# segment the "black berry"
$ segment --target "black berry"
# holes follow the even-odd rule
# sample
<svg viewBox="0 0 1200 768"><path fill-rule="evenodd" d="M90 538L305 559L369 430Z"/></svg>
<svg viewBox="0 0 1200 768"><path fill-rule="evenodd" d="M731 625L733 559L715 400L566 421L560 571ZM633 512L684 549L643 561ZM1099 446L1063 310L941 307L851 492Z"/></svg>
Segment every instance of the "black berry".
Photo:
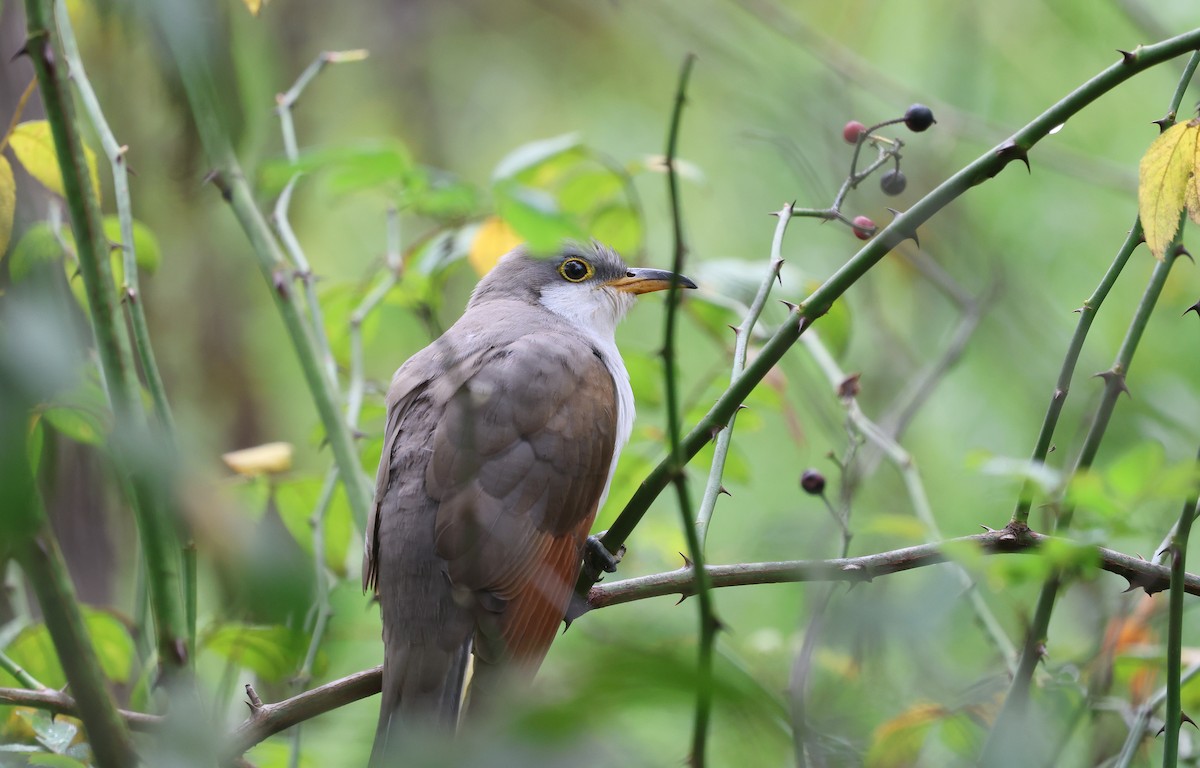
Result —
<svg viewBox="0 0 1200 768"><path fill-rule="evenodd" d="M824 491L826 481L824 476L818 471L814 469L808 469L803 472L800 481L801 488L807 493L814 495L821 495Z"/></svg>
<svg viewBox="0 0 1200 768"><path fill-rule="evenodd" d="M923 132L936 122L930 108L921 104L914 104L905 112L904 121L907 128L914 132Z"/></svg>
<svg viewBox="0 0 1200 768"><path fill-rule="evenodd" d="M905 190L907 183L906 176L898 169L893 169L883 174L880 181L882 191L886 194L892 196L899 195Z"/></svg>

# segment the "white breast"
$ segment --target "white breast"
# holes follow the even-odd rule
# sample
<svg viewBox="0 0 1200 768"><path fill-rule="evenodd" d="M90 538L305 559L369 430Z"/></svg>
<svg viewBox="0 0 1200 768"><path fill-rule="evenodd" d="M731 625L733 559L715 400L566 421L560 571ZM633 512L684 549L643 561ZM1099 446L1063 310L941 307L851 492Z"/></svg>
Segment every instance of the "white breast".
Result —
<svg viewBox="0 0 1200 768"><path fill-rule="evenodd" d="M601 354L601 358L613 381L617 397L617 423L615 447L607 479L600 502L601 508L606 500L621 450L630 438L635 411L633 396L628 374L615 343L615 327L635 301L633 295L604 287L589 289L572 283L543 289L540 300L543 305L589 337Z"/></svg>

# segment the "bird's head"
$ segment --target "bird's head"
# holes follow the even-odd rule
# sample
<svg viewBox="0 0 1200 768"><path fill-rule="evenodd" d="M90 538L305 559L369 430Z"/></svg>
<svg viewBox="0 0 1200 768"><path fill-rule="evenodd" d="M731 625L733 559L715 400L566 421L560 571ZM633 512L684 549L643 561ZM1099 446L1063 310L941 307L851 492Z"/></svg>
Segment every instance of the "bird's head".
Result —
<svg viewBox="0 0 1200 768"><path fill-rule="evenodd" d="M503 256L475 289L469 307L496 300L516 300L542 306L577 327L610 337L617 324L632 305L636 295L670 288L673 277L681 288L697 288L690 279L664 270L628 267L614 250L593 241L589 244L567 243L555 254L546 257L532 254L523 246Z"/></svg>

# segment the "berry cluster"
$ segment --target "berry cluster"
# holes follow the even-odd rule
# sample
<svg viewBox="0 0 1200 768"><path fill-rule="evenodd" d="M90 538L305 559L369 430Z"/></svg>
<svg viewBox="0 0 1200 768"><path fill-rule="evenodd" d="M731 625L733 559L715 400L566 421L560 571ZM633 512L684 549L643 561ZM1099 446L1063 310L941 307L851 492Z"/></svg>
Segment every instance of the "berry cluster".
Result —
<svg viewBox="0 0 1200 768"><path fill-rule="evenodd" d="M880 186L885 195L894 196L902 194L907 186L907 179L900 168L901 152L904 143L899 139L890 139L874 134L878 129L891 125L902 123L913 132L923 132L932 126L936 121L930 108L921 104L912 104L901 118L885 121L869 128L857 120L852 120L843 125L842 136L845 142L855 147L850 174L831 211L834 215L830 217L839 219L850 226L855 236L862 240L870 239L877 230L877 226L869 217L860 215L848 221L840 213L840 204L846 191L855 187L872 173L890 161L895 165L880 176ZM879 157L863 171L856 171L860 151L865 143L872 143L879 151Z"/></svg>

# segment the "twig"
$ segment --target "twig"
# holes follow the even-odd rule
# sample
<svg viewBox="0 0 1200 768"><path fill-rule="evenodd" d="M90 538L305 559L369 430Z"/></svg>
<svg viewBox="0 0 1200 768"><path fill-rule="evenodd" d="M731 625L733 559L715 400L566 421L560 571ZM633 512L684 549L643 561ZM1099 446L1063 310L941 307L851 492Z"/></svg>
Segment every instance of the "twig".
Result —
<svg viewBox="0 0 1200 768"><path fill-rule="evenodd" d="M161 468L148 466L155 447L147 427L128 338L118 324L113 304L114 287L109 260L109 244L103 230L99 205L94 191L74 113L74 104L65 73L57 63L65 60L60 38L55 33L51 0L26 0L28 35L25 49L35 65L47 119L52 131L83 280L106 389L116 421L114 449L137 518L142 547L146 557L160 662L170 671L187 665L187 631L180 580L177 542L164 487Z"/></svg>
<svg viewBox="0 0 1200 768"><path fill-rule="evenodd" d="M676 372L675 334L681 288L678 282L682 271L685 251L677 176L675 168L676 150L687 86L695 60L694 54L688 54L683 63L676 92L665 155L674 240L673 272L671 285L668 292L663 351L666 404L670 450L671 478L676 490L691 566L696 570L699 626L697 692L689 763L695 768L702 768L706 763L706 748L713 693L713 650L718 624L706 578L703 547L697 529L693 524L686 477L684 471L687 460L681 446L681 431Z"/></svg>
<svg viewBox="0 0 1200 768"><path fill-rule="evenodd" d="M178 0L153 4L153 10L158 14L158 25L177 64L202 144L214 170L209 176L228 203L247 237L260 270L287 330L340 473L357 528L364 529L371 491L356 451L353 438L338 407L338 395L320 360L316 344L302 315L297 299L286 277L289 267L264 218L245 179L219 116L205 40L196 31L208 28L198 19L199 7Z"/></svg>
<svg viewBox="0 0 1200 768"><path fill-rule="evenodd" d="M303 285L312 334L319 359L323 361L328 379L337 386L337 367L329 343L315 286L315 277L291 225L288 213L292 194L301 174L298 170L291 176L277 200L272 219L284 248L296 267L296 275ZM290 89L276 97L277 109L286 157L293 164L300 160L292 110L309 83L329 64L364 60L367 56L365 49L336 52L321 52L300 75Z"/></svg>
<svg viewBox="0 0 1200 768"><path fill-rule="evenodd" d="M387 216L387 233L386 268L376 284L363 299L350 316L349 327L351 358L351 364L347 395L346 418L350 429L357 431L365 392L364 358L361 327L367 316L374 310L401 278L403 273L403 258L398 210L391 208Z"/></svg>
<svg viewBox="0 0 1200 768"><path fill-rule="evenodd" d="M787 203L775 214L777 221L770 253L770 261L767 272L741 324L733 329L736 337L731 376L731 380L736 380L744 370L753 331L774 283L778 280L783 261L781 254L783 237L791 218L792 203ZM710 523L719 495L725 490L722 484L724 470L736 417L736 412L722 431L717 435L713 459L704 493L695 523L701 547L705 545Z"/></svg>
<svg viewBox="0 0 1200 768"><path fill-rule="evenodd" d="M26 707L74 717L80 717L79 703L72 696L53 689L32 690L9 688L0 688L0 703L6 705ZM167 719L163 716L125 710L117 710L120 717L131 730L142 732L151 732L161 730L164 726Z"/></svg>
<svg viewBox="0 0 1200 768"><path fill-rule="evenodd" d="M1034 553L1049 542L1070 543L1068 540L1018 528L993 531L879 553L854 557L811 561L786 561L707 566L706 570L713 588L719 588L757 584L826 581L854 583L869 582L881 576L952 561L959 547L973 547L983 554ZM679 570L594 585L589 594L589 607L595 609L659 596L678 595L685 598L693 595L696 590L693 569L686 567ZM1113 550L1076 544L1086 550L1095 552L1098 568L1123 577L1133 585L1150 593L1166 589L1170 582L1170 569ZM1200 596L1200 576L1189 574L1185 582L1185 593Z"/></svg>
<svg viewBox="0 0 1200 768"><path fill-rule="evenodd" d="M263 704L254 692L252 687L247 686L250 714L247 720L234 731L224 753L226 762L231 762L248 750L265 739L296 724L380 692L382 683L382 665L348 676L274 704Z"/></svg>
<svg viewBox="0 0 1200 768"><path fill-rule="evenodd" d="M1011 136L1009 140L988 151L950 177L878 233L803 303L762 347L741 377L726 390L702 420L684 437L680 447L685 457L694 457L712 438L713 430L724 424L748 395L800 337L801 333L832 306L853 284L903 240L912 236L918 227L971 188L997 174L1011 162L1026 160L1030 149L1090 103L1138 73L1200 47L1200 28L1154 45L1145 46L1097 74ZM675 467L672 457L666 458L647 476L602 539L610 552L620 548L662 490L674 479Z"/></svg>
<svg viewBox="0 0 1200 768"><path fill-rule="evenodd" d="M886 432L867 417L862 411L856 397L841 397L842 402L852 425L862 436L883 453L896 468L904 482L914 513L926 530L928 538L931 542L944 538L935 518L914 458ZM1015 671L1017 650L977 589L974 581L964 568L957 566L953 568L962 587L966 592L976 616L1011 671ZM836 390L847 377L821 341L817 333L813 330L802 338L804 344Z"/></svg>

